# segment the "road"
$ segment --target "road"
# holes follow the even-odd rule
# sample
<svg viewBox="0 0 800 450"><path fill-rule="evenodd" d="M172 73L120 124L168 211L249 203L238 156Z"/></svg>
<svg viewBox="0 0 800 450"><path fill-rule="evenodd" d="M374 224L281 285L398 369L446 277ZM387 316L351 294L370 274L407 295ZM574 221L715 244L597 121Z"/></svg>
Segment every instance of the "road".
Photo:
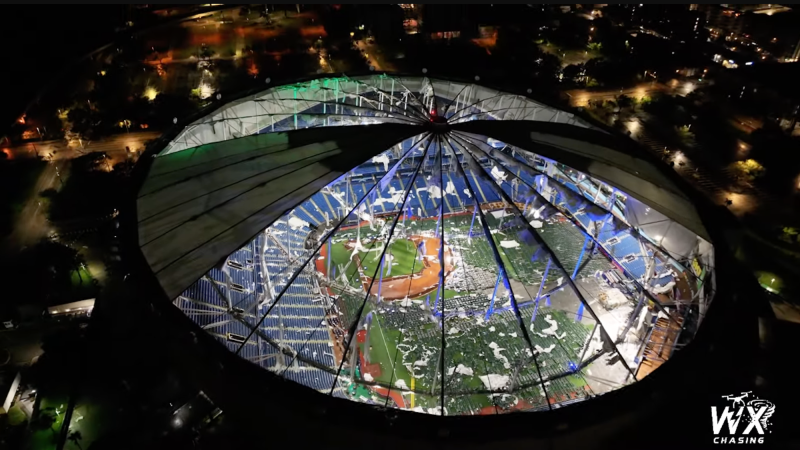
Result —
<svg viewBox="0 0 800 450"><path fill-rule="evenodd" d="M9 148L12 158L36 157L37 153L46 157L52 153L52 160L67 160L92 152L106 152L110 156L126 155L126 146L132 151L143 150L148 142L159 137L162 133L158 131L142 131L138 132L123 133L92 141L84 141L76 139L68 141L66 139L27 143L23 145Z"/></svg>
<svg viewBox="0 0 800 450"><path fill-rule="evenodd" d="M53 231L46 217L39 195L41 191L51 188L58 189L61 184L60 179L67 176L64 170L68 170L68 160L91 152L106 152L109 157L109 165L112 166L128 157L126 146L133 152L143 150L147 142L158 137L161 132L132 132L113 136L95 141L83 142L60 140L27 144L7 149L13 158L29 158L36 157L36 152L47 156L52 155L52 160L42 172L31 195L18 217L13 232L6 239L4 243L5 250L12 254L27 246L33 245Z"/></svg>
<svg viewBox="0 0 800 450"><path fill-rule="evenodd" d="M41 341L43 337L70 326L70 322L46 321L40 321L34 326L24 325L14 329L4 329L0 330L0 348L8 350L11 356L10 360L8 364L15 367L22 366L26 366L32 364L43 352L41 348Z"/></svg>
<svg viewBox="0 0 800 450"><path fill-rule="evenodd" d="M377 45L368 43L363 40L356 40L355 43L358 49L367 55L368 64L373 67L374 67L375 71L392 72L396 70L395 66L384 58Z"/></svg>
<svg viewBox="0 0 800 450"><path fill-rule="evenodd" d="M726 201L730 201L729 210L737 217L754 213L760 210L765 210L781 208L772 197L762 191L738 182L735 173L728 169L717 172L708 170L693 163L689 156L677 149L670 148L661 141L649 134L640 120L636 117L628 119L625 123L625 128L632 133L629 135L651 153L668 163L672 163L675 171L708 197L716 204L725 205Z"/></svg>
<svg viewBox="0 0 800 450"><path fill-rule="evenodd" d="M697 82L687 81L680 81L673 79L666 83L652 82L641 83L633 87L625 89L616 89L597 91L582 89L578 89L565 91L569 98L572 106L579 107L583 107L587 106L590 100L597 100L612 101L622 93L639 101L642 97L652 97L658 93L662 93L670 95L680 95L684 96L693 91L697 86Z"/></svg>

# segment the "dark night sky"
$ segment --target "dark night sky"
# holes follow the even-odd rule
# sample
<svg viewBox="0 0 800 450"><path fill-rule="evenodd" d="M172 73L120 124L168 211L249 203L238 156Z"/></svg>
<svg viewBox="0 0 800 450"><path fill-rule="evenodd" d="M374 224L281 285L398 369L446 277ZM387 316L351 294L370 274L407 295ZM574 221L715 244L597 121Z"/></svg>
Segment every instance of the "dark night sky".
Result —
<svg viewBox="0 0 800 450"><path fill-rule="evenodd" d="M25 6L0 6L0 15L3 19L0 29L0 56L3 62L2 67L3 92L0 96L3 100L0 106L0 137L42 87L53 79L66 64L111 41L116 27L120 26L126 19L127 5L29 5Z"/></svg>

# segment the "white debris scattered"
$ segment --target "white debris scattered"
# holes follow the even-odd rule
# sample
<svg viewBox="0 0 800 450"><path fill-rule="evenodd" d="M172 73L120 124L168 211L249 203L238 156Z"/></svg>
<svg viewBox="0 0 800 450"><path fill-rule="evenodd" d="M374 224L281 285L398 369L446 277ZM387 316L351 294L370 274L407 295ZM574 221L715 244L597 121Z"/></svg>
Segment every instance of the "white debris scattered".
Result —
<svg viewBox="0 0 800 450"><path fill-rule="evenodd" d="M668 292L673 291L672 290L676 284L675 281L670 281L663 286L659 285L656 285L648 290L654 294L664 294Z"/></svg>
<svg viewBox="0 0 800 450"><path fill-rule="evenodd" d="M468 376L473 376L474 372L472 368L467 367L460 363L457 367L453 368L449 368L447 374L449 375L453 375L453 373L457 373Z"/></svg>
<svg viewBox="0 0 800 450"><path fill-rule="evenodd" d="M510 369L511 367L510 363L509 363L507 358L499 352L506 350L504 348L500 348L497 343L493 342L489 344L489 348L493 349L494 355L499 360L503 361L504 366L506 369Z"/></svg>
<svg viewBox="0 0 800 450"><path fill-rule="evenodd" d="M513 214L509 213L504 210L501 210L497 211L492 211L491 214L494 217L498 219L509 216L513 216Z"/></svg>
<svg viewBox="0 0 800 450"><path fill-rule="evenodd" d="M628 298L617 288L611 288L603 291L605 295L605 303L609 308L613 308L621 306L629 303ZM652 293L658 293L653 290Z"/></svg>
<svg viewBox="0 0 800 450"><path fill-rule="evenodd" d="M498 183L498 184L502 184L503 180L505 182L508 175L497 167L498 166L493 166L491 172L492 178L493 176Z"/></svg>
<svg viewBox="0 0 800 450"><path fill-rule="evenodd" d="M545 348L543 348L537 344L535 347L536 351L540 353L548 353L548 354L554 349L556 345L555 344L551 344L549 347Z"/></svg>
<svg viewBox="0 0 800 450"><path fill-rule="evenodd" d="M302 220L296 217L292 216L289 220L288 223L291 229L293 230L297 230L302 228L303 227L309 227L309 223Z"/></svg>
<svg viewBox="0 0 800 450"><path fill-rule="evenodd" d="M451 327L448 331L448 335L451 335L459 333L459 330L457 328L453 327Z"/></svg>
<svg viewBox="0 0 800 450"><path fill-rule="evenodd" d="M336 200L337 200L342 207L347 208L344 197L344 194L331 190L327 193L330 195Z"/></svg>
<svg viewBox="0 0 800 450"><path fill-rule="evenodd" d="M405 380L400 379L395 382L395 387L402 389L408 390L408 387L405 381Z"/></svg>
<svg viewBox="0 0 800 450"><path fill-rule="evenodd" d="M467 198L471 198L471 194L468 188L466 188L462 191L469 197Z"/></svg>
<svg viewBox="0 0 800 450"><path fill-rule="evenodd" d="M448 180L447 184L446 185L445 192L446 194L455 195L457 196L457 192L453 183L452 180Z"/></svg>
<svg viewBox="0 0 800 450"><path fill-rule="evenodd" d="M555 337L559 339L563 339L566 335L565 331L559 336L557 332L558 328L558 324L557 321L553 320L549 314L545 316L544 320L550 324L549 328L542 330L541 335L550 335ZM533 332L533 325L532 327L531 327Z"/></svg>
<svg viewBox="0 0 800 450"><path fill-rule="evenodd" d="M533 228L538 229L543 227L543 222L538 220L534 220L530 221L530 224Z"/></svg>
<svg viewBox="0 0 800 450"><path fill-rule="evenodd" d="M501 333L503 332L499 333L499 336L504 337L505 335L505 333Z"/></svg>
<svg viewBox="0 0 800 450"><path fill-rule="evenodd" d="M512 337L516 338L517 337L517 333L515 331L514 333L510 333L509 336Z"/></svg>
<svg viewBox="0 0 800 450"><path fill-rule="evenodd" d="M419 361L415 361L413 365L416 367L423 367L427 366L428 362L427 360L417 360Z"/></svg>
<svg viewBox="0 0 800 450"><path fill-rule="evenodd" d="M429 197L432 199L438 199L442 198L442 193L441 189L437 186L433 185L428 188Z"/></svg>
<svg viewBox="0 0 800 450"><path fill-rule="evenodd" d="M490 374L483 376L479 376L479 378L486 388L492 390L506 387L510 381L510 377L505 375Z"/></svg>
<svg viewBox="0 0 800 450"><path fill-rule="evenodd" d="M504 240L500 242L501 247L506 248L516 248L520 247L520 245L517 241L513 240Z"/></svg>
<svg viewBox="0 0 800 450"><path fill-rule="evenodd" d="M374 381L373 377L369 373L365 372L363 375L364 380L368 382L370 382Z"/></svg>
<svg viewBox="0 0 800 450"><path fill-rule="evenodd" d="M489 331L494 332L496 330L494 326L491 326L489 329Z"/></svg>
<svg viewBox="0 0 800 450"><path fill-rule="evenodd" d="M412 306L412 301L407 297L405 297L399 304L404 307L408 307Z"/></svg>
<svg viewBox="0 0 800 450"><path fill-rule="evenodd" d="M400 191L396 190L393 186L390 186L389 191L389 198L383 198L379 191L378 196L374 201L372 206L376 208L385 203L387 203L392 207L398 204L402 199L404 195L404 191L400 190Z"/></svg>
<svg viewBox="0 0 800 450"><path fill-rule="evenodd" d="M559 277L557 280L557 285L561 285L564 279L564 277Z"/></svg>
<svg viewBox="0 0 800 450"><path fill-rule="evenodd" d="M388 165L390 161L390 160L389 156L385 154L381 154L372 158L372 162L376 164L381 164L381 162L384 166L384 171L388 171Z"/></svg>

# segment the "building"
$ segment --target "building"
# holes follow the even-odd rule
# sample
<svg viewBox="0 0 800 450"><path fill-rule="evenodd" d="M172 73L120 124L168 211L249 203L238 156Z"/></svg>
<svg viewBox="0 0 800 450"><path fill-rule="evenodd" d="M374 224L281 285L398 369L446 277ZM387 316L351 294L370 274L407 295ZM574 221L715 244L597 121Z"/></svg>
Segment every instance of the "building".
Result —
<svg viewBox="0 0 800 450"><path fill-rule="evenodd" d="M216 405L245 423L290 424L300 417L323 436L347 423L360 423L355 433L365 442L402 432L418 446L431 449L443 431L465 448L515 435L521 420L528 422L525 439L543 444L568 429L570 438L592 440L581 425L626 417L659 417L652 409L688 393L697 401L692 383L675 385L677 379L699 382L693 371L715 359L704 356L710 337L733 322L723 318L729 289L715 280L730 277L729 255L709 209L663 165L638 152L633 142L576 114L533 99L510 86L488 87L469 81L417 76L370 75L302 80L221 102L171 132L150 148L133 175L139 190L122 216L129 262L136 265L135 297L147 298L171 330L178 357ZM531 410L535 422L514 413L494 421L498 413ZM483 416L492 433L476 427L475 416ZM386 448L401 448L409 443L386 439ZM657 401L636 401L658 390ZM647 407L650 414L629 414ZM750 336L742 328L734 336Z"/></svg>
<svg viewBox="0 0 800 450"><path fill-rule="evenodd" d="M47 308L47 312L51 317L72 316L90 316L95 304L95 299L93 298L54 306Z"/></svg>

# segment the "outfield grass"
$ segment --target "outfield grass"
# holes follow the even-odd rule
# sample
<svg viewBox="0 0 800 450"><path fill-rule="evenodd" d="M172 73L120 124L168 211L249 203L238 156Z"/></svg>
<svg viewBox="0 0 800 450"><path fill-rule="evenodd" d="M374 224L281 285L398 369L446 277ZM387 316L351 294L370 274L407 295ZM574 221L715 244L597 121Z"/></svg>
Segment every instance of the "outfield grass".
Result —
<svg viewBox="0 0 800 450"><path fill-rule="evenodd" d="M402 333L398 330L386 329L380 322L380 318L376 315L374 315L369 331L369 343L373 350L363 349L369 353L371 364L381 363L382 372L380 376L376 377L375 381L388 385L394 386L397 380L404 380L406 386L410 387L411 375L406 367L401 364L403 355L397 352L397 343L402 341Z"/></svg>
<svg viewBox="0 0 800 450"><path fill-rule="evenodd" d="M336 279L340 280L341 275L339 271L339 266L343 267L347 266L350 261L350 256L351 252L345 248L344 243L336 243L331 245L331 254L327 257L332 257L331 271L336 270ZM350 285L354 287L361 287L357 267L354 262L347 268L347 276L350 281Z"/></svg>

